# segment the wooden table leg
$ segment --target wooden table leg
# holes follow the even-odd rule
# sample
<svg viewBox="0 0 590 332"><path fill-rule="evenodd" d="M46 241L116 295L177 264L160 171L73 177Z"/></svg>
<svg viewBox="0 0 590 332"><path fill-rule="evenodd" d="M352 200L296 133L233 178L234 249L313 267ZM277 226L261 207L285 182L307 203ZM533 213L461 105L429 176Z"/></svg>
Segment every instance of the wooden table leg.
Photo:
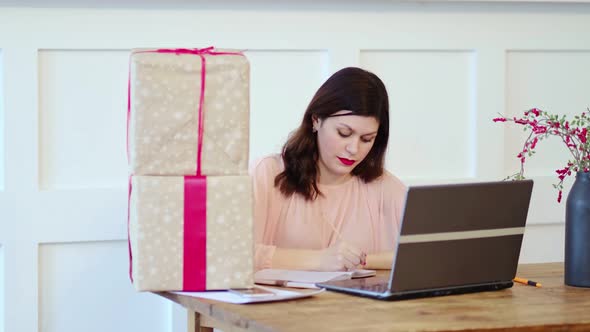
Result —
<svg viewBox="0 0 590 332"><path fill-rule="evenodd" d="M203 316L199 313L188 310L188 331L191 332L212 332L215 330L211 327L206 327L201 325L201 316Z"/></svg>

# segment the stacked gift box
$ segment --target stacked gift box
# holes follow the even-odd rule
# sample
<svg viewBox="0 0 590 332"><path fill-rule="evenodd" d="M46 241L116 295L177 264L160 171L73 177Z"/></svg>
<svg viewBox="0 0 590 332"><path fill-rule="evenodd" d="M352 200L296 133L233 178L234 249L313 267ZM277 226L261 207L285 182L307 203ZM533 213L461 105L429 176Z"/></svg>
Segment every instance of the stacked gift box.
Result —
<svg viewBox="0 0 590 332"><path fill-rule="evenodd" d="M253 279L252 191L250 178L247 174L249 125L249 63L241 52L208 48L204 49L175 49L135 50L131 53L130 64L128 110L128 148L130 172L129 215L129 245L131 264L131 277L137 290L144 291L174 290L181 291L195 291L251 287Z"/></svg>

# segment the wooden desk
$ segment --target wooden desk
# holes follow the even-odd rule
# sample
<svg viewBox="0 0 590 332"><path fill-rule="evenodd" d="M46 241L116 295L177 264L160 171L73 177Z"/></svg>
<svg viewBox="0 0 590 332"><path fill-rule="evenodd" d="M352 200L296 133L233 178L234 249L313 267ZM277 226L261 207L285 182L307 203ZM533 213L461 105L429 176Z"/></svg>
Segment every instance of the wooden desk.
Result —
<svg viewBox="0 0 590 332"><path fill-rule="evenodd" d="M195 331L206 331L211 329L199 329L199 323L212 324L225 332L234 331L406 331L410 330L449 331L473 330L514 331L590 331L590 289L568 287L563 284L563 263L519 265L518 275L542 283L544 287L540 288L518 284L507 290L392 302L380 301L331 292L326 292L312 298L267 304L235 305L173 294L166 292L156 293L195 312Z"/></svg>

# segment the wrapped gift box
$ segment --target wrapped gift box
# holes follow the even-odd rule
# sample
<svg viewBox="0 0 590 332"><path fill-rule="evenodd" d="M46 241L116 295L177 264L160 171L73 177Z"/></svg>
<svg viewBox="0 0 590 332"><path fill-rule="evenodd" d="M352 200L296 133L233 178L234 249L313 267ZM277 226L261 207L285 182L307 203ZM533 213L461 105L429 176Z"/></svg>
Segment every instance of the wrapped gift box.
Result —
<svg viewBox="0 0 590 332"><path fill-rule="evenodd" d="M249 146L249 62L241 52L209 48L198 50L178 49L134 50L130 57L129 97L128 104L128 150L131 175L232 175L247 174ZM196 172L199 163L201 173Z"/></svg>
<svg viewBox="0 0 590 332"><path fill-rule="evenodd" d="M131 181L129 216L129 233L132 279L136 289L140 291L161 291L165 290L186 291L195 291L253 287L253 238L251 177L247 176L200 177L194 176L132 176Z"/></svg>

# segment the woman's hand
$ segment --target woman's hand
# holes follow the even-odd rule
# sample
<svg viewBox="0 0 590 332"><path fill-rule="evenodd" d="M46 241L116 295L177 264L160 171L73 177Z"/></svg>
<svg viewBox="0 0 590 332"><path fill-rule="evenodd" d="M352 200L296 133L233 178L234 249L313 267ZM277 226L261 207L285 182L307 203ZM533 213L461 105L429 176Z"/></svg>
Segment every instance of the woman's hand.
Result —
<svg viewBox="0 0 590 332"><path fill-rule="evenodd" d="M339 241L331 246L318 252L317 266L316 270L321 271L349 271L364 266L366 263L366 253L344 241Z"/></svg>

